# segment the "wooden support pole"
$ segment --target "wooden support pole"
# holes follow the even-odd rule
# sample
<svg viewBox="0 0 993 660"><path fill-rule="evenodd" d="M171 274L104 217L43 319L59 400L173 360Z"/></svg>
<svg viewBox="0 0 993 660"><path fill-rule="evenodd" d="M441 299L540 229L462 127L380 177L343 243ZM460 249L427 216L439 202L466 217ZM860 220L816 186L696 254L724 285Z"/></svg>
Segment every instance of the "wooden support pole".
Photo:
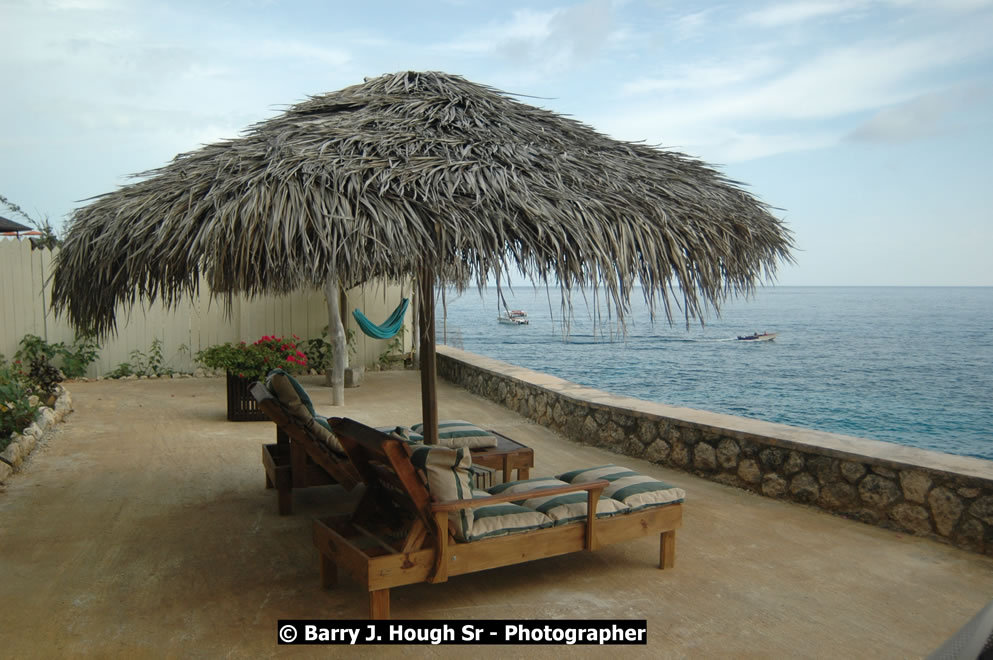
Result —
<svg viewBox="0 0 993 660"><path fill-rule="evenodd" d="M420 312L419 316L420 334L420 360L423 436L425 444L438 444L438 417L436 381L437 375L435 336L435 311L434 296L435 274L431 266L425 266L421 271L419 279Z"/></svg>

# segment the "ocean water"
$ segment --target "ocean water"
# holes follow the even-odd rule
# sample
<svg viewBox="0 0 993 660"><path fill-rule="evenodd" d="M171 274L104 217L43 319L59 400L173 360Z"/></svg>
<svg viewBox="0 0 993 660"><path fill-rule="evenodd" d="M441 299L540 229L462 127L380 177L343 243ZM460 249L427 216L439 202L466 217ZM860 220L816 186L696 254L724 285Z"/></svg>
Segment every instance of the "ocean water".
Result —
<svg viewBox="0 0 993 660"><path fill-rule="evenodd" d="M749 298L726 302L719 317L709 314L703 326L694 321L688 329L680 316L671 327L663 318L652 323L639 291L635 292L624 334L614 325L613 333L592 322L593 307L574 296L574 311L568 334L564 333L558 291L522 285L503 293L510 309L525 309L531 318L528 326L499 325L496 288L447 294L447 316L438 307L437 341L607 391L648 400L914 446L941 452L993 459L993 288L813 287L764 287ZM779 333L772 342L741 342L734 337L758 331Z"/></svg>

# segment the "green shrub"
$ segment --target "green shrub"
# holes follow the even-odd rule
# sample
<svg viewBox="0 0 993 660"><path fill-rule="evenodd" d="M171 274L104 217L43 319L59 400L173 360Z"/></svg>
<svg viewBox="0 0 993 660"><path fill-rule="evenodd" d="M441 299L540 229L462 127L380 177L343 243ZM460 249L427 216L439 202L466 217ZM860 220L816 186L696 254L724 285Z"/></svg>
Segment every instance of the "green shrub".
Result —
<svg viewBox="0 0 993 660"><path fill-rule="evenodd" d="M329 330L327 325L323 327L321 337L309 339L304 342L304 350L310 367L324 372L330 367L333 360L333 345L329 339ZM356 353L356 341L355 332L351 329L346 329L346 344L351 357Z"/></svg>
<svg viewBox="0 0 993 660"><path fill-rule="evenodd" d="M33 364L38 358L43 358L53 366L61 369L66 378L79 378L85 375L86 369L98 357L99 343L91 336L85 335L76 337L70 347L63 342L50 344L43 339L35 335L27 334L21 340L19 348L14 357L23 365Z"/></svg>
<svg viewBox="0 0 993 660"><path fill-rule="evenodd" d="M19 372L13 368L0 362L0 452L10 444L12 434L21 432L31 424L40 405L39 398L22 378Z"/></svg>

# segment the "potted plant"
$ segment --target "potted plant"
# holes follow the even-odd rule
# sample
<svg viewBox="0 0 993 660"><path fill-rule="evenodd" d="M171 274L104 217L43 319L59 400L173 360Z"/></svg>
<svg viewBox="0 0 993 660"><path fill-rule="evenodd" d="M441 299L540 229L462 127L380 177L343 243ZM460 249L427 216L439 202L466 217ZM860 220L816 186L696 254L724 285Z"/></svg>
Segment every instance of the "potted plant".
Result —
<svg viewBox="0 0 993 660"><path fill-rule="evenodd" d="M257 380L263 381L270 370L279 367L291 373L303 370L307 365L306 355L297 346L298 337L294 334L291 339L275 336L264 336L250 344L243 341L236 343L228 342L209 347L197 353L195 358L198 363L208 368L225 370L227 379L227 389L228 419L232 421L248 421L265 420L266 416L258 407L248 389L251 383Z"/></svg>

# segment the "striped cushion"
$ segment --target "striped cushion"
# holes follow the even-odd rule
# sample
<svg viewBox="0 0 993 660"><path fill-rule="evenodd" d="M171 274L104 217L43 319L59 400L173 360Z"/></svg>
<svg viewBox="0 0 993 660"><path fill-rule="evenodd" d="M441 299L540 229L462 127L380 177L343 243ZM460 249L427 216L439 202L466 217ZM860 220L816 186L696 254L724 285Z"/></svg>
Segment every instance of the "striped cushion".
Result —
<svg viewBox="0 0 993 660"><path fill-rule="evenodd" d="M543 528L552 526L553 522L549 517L542 513L513 503L501 503L477 507L474 511L474 515L471 534L468 539L473 541Z"/></svg>
<svg viewBox="0 0 993 660"><path fill-rule="evenodd" d="M471 466L471 456L469 450L464 448L457 449L437 446L421 445L412 450L411 461L421 474L433 499L440 502L445 501L472 499L472 483L469 470ZM449 512L449 518L455 531L455 537L459 540L468 540L473 526L474 513L472 508Z"/></svg>
<svg viewBox="0 0 993 660"><path fill-rule="evenodd" d="M281 369L272 369L267 376L265 386L276 397L293 419L310 432L312 436L322 442L335 452L345 454L344 449L335 435L331 430L326 418L315 413L312 402L306 392L296 379Z"/></svg>
<svg viewBox="0 0 993 660"><path fill-rule="evenodd" d="M451 447L468 447L472 449L496 447L498 443L497 437L491 433L463 420L445 420L439 422L439 445ZM414 424L406 434L409 440L416 442L423 442L423 424Z"/></svg>
<svg viewBox="0 0 993 660"><path fill-rule="evenodd" d="M522 502L523 506L530 508L545 514L558 525L586 519L588 497L585 491L543 497L533 496ZM495 495L531 491L537 489L569 485L564 481L553 478L537 478L500 484L489 489L489 493ZM596 509L598 518L611 516L628 510L628 505L616 500L602 495L598 501Z"/></svg>
<svg viewBox="0 0 993 660"><path fill-rule="evenodd" d="M685 493L682 489L647 476L641 475L627 468L610 464L602 466L572 471L558 475L559 479L569 483L585 483L599 479L604 479L610 482L603 494L627 505L633 510L665 504L684 501Z"/></svg>

